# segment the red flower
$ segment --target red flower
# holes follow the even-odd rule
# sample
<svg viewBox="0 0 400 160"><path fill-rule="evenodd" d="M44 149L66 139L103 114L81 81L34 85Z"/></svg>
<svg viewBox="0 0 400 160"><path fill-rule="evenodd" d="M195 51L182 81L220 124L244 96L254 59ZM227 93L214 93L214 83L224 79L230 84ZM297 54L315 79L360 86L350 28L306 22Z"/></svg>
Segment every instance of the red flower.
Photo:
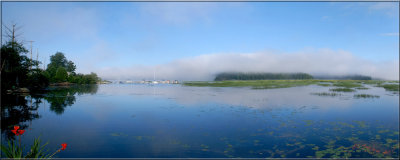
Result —
<svg viewBox="0 0 400 160"><path fill-rule="evenodd" d="M26 131L24 130L18 130L18 133L21 135Z"/></svg>
<svg viewBox="0 0 400 160"><path fill-rule="evenodd" d="M62 146L61 150L65 150L65 149L67 145L68 144L64 143L60 145Z"/></svg>
<svg viewBox="0 0 400 160"><path fill-rule="evenodd" d="M21 127L18 126L14 126L14 130L17 130Z"/></svg>
<svg viewBox="0 0 400 160"><path fill-rule="evenodd" d="M11 130L11 132L12 132L16 135L18 135L17 130Z"/></svg>
<svg viewBox="0 0 400 160"><path fill-rule="evenodd" d="M26 130L19 130L20 127L18 126L14 126L14 130L11 130L11 132L18 136L23 134L25 131Z"/></svg>

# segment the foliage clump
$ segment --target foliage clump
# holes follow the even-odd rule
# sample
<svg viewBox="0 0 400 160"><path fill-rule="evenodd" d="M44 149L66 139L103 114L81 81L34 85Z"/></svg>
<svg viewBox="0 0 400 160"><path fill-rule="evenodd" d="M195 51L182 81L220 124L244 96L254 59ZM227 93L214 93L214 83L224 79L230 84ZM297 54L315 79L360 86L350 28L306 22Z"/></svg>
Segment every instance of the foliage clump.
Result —
<svg viewBox="0 0 400 160"><path fill-rule="evenodd" d="M378 87L383 87L385 90L390 91L399 91L399 84L385 84L381 85L378 85Z"/></svg>
<svg viewBox="0 0 400 160"><path fill-rule="evenodd" d="M96 84L100 79L97 75L96 73L85 74L75 73L76 66L75 65L72 61L68 60L62 52L57 52L56 54L51 56L51 61L48 65L46 70L49 74L51 78L50 79L51 82L67 82L79 84Z"/></svg>
<svg viewBox="0 0 400 160"><path fill-rule="evenodd" d="M330 96L333 97L342 95L338 93L333 93L324 92L320 93L311 93L311 95L326 96Z"/></svg>
<svg viewBox="0 0 400 160"><path fill-rule="evenodd" d="M57 70L56 75L55 73L55 77L54 77L57 82L65 82L67 80L68 74L65 68L63 67L59 67Z"/></svg>
<svg viewBox="0 0 400 160"><path fill-rule="evenodd" d="M366 94L356 94L355 93L354 98L378 98L381 96L376 95Z"/></svg>
<svg viewBox="0 0 400 160"><path fill-rule="evenodd" d="M47 69L42 69L38 66L41 62L27 57L28 50L24 47L23 43L18 41L15 36L16 28L14 24L12 29L7 28L10 33L8 36L9 38L5 43L1 45L1 59L0 63L1 85L2 93L8 93L5 91L15 91L20 88L29 88L29 90L33 90L46 88L50 83L69 82L73 83L77 82L80 84L94 84L101 80L95 73L85 75L81 74L76 75L75 71L76 65L71 61L66 59L64 53L58 52L50 57L51 62L47 65Z"/></svg>
<svg viewBox="0 0 400 160"><path fill-rule="evenodd" d="M332 88L334 89L330 89L330 91L337 92L355 92L355 90L350 88Z"/></svg>

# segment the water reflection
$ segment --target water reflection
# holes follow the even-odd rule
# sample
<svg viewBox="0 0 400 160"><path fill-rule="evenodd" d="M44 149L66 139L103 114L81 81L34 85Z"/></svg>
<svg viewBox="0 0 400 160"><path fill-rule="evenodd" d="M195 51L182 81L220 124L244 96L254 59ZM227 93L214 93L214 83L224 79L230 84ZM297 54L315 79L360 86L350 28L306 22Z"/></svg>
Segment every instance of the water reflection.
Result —
<svg viewBox="0 0 400 160"><path fill-rule="evenodd" d="M131 157L199 157L203 158L232 157L262 158L307 157L311 158L320 157L328 158L347 157L396 157L398 150L398 144L392 142L398 139L397 119L398 107L398 97L389 96L383 88L371 87L367 90L358 90L353 93L341 93L341 96L333 97L316 96L309 93L322 92L329 92L330 87L310 86L264 90L256 90L247 88L192 87L164 85L155 86L137 85L109 85L100 87L98 101L114 104L113 110L123 110L123 112L108 112L103 116L109 124L117 124L102 132L110 132L108 136L98 136L108 144L117 144L130 151L115 151L112 156L119 155L124 158ZM381 153L362 151L351 148L356 144L362 144L380 151ZM372 94L381 95L380 99L353 99L354 94ZM96 125L94 121L90 125ZM104 105L104 109L109 107Z"/></svg>
<svg viewBox="0 0 400 160"><path fill-rule="evenodd" d="M280 108L290 106L319 106L323 108L334 107L339 107L344 108L352 106L355 101L352 101L354 94L374 94L379 95L388 93L382 88L372 87L368 90L358 90L353 93L341 93L341 96L335 97L321 97L313 95L310 93L321 92L328 92L333 87L324 87L315 85L298 87L274 89L263 89L257 90L244 87L196 87L172 85L160 85L156 86L140 85L130 85L124 84L122 85L111 85L103 86L99 92L101 94L112 96L119 95L130 95L134 97L146 97L150 96L170 99L184 106L195 106L201 104L213 102L213 103L226 104L237 106L243 106L263 109L272 108Z"/></svg>
<svg viewBox="0 0 400 160"><path fill-rule="evenodd" d="M61 87L49 88L52 90L51 91L42 97L50 103L50 110L54 112L59 115L61 115L64 111L66 107L71 106L75 103L76 100L75 95L90 94L94 94L98 91L98 86L96 85L81 85L77 86Z"/></svg>
<svg viewBox="0 0 400 160"><path fill-rule="evenodd" d="M98 89L98 85L81 85L79 86L55 87L49 88L49 91L44 93L39 93L28 95L20 95L6 94L2 95L1 108L1 126L2 134L5 134L8 139L15 139L15 135L11 132L10 128L16 125L20 126L22 130L29 128L29 124L26 123L41 117L39 113L38 109L40 105L45 99L50 105L50 111L52 111L58 115L62 115L66 107L71 106L75 103L76 99L75 95L91 94L95 94Z"/></svg>
<svg viewBox="0 0 400 160"><path fill-rule="evenodd" d="M15 125L20 125L21 129L25 129L29 127L28 126L25 122L31 121L40 117L37 111L38 109L39 104L41 100L40 98L28 101L26 97L24 96L15 95L11 95L7 94L8 95L2 95L1 108L1 127L2 133L6 135L9 139L15 139L14 135L9 128L10 128ZM34 103L31 102L34 101Z"/></svg>
<svg viewBox="0 0 400 160"><path fill-rule="evenodd" d="M265 90L255 90L248 88L228 88L188 87L177 85L113 85L87 86L76 88L52 88L50 93L33 95L20 99L26 107L34 109L31 113L38 113L36 104L40 104L40 117L32 120L32 125L27 126L31 131L23 137L22 142L29 142L34 136L45 135L42 140L51 142L48 147L53 150L59 148L58 143L67 142L71 147L68 151L59 153L59 157L68 158L166 158L171 157L226 158L232 157L261 158L306 157L317 158L351 157L355 158L368 157L398 157L398 96L392 96L386 95L387 91L381 88L372 87L368 90L360 90L353 93L344 93L340 96L333 97L317 96L309 93L329 92L329 87L312 86ZM375 94L380 95L380 99L354 99L352 94ZM370 151L359 150L359 145L372 147ZM27 122L18 121L8 126ZM50 107L43 107L50 103ZM379 154L372 149L379 150Z"/></svg>

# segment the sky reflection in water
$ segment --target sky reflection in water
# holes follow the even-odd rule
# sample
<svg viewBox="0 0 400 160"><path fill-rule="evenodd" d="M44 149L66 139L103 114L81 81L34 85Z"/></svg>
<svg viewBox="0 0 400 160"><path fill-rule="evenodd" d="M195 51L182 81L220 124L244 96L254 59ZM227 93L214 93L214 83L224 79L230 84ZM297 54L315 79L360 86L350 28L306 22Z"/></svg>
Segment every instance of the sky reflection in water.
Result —
<svg viewBox="0 0 400 160"><path fill-rule="evenodd" d="M68 143L68 149L58 154L59 157L71 158L120 157L118 158L144 157L257 157L398 157L398 128L399 98L398 94L386 91L382 88L368 86L370 90L358 90L354 93L342 93L339 97L320 96L309 94L317 92L329 92L330 87L310 86L275 89L265 89L205 87L189 87L178 85L156 85L110 84L65 91L60 91L55 94L51 94L34 97L32 101L40 100L36 111L38 117L26 122L14 121L20 125L26 124L27 131L22 138L24 144L31 144L34 137L40 136L45 141L49 141L48 147L55 149L63 142ZM353 149L355 144L359 144L369 146L382 152L391 150L386 154ZM379 98L355 99L352 95L361 93L379 95ZM7 134L5 125L2 129L2 139L11 138L12 134ZM25 103L29 106L31 97L26 97ZM10 120L9 126L13 125Z"/></svg>

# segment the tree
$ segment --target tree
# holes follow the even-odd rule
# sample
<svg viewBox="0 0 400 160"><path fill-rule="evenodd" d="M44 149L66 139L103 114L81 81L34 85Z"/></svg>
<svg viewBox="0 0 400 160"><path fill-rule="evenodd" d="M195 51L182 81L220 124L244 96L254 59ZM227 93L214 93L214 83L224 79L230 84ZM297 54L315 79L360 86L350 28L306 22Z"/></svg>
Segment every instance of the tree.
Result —
<svg viewBox="0 0 400 160"><path fill-rule="evenodd" d="M60 67L66 67L67 62L68 62L64 54L65 53L60 52L56 52L56 54L51 56L50 58L50 62L51 61L49 65L54 65Z"/></svg>
<svg viewBox="0 0 400 160"><path fill-rule="evenodd" d="M38 89L47 87L49 84L49 77L47 72L40 69L32 69L32 71L28 75L27 80L28 86L32 89Z"/></svg>
<svg viewBox="0 0 400 160"><path fill-rule="evenodd" d="M57 82L65 82L67 80L68 74L65 68L63 67L59 67L56 72L55 79Z"/></svg>
<svg viewBox="0 0 400 160"><path fill-rule="evenodd" d="M66 67L67 72L69 72L69 73L74 75L75 73L76 66L72 61L68 61Z"/></svg>
<svg viewBox="0 0 400 160"><path fill-rule="evenodd" d="M16 25L13 25L12 29L7 28L9 32L8 34L9 40L5 44L1 46L1 61L0 68L1 82L1 86L2 90L5 90L26 85L26 78L29 71L29 66L31 63L30 59L25 55L23 55L28 53L28 51L21 43L16 40Z"/></svg>
<svg viewBox="0 0 400 160"><path fill-rule="evenodd" d="M74 63L72 61L68 61L63 52L57 52L57 53L51 56L50 58L50 62L47 67L47 69L46 71L50 74L51 80L52 82L57 81L56 77L56 73L59 67L63 67L69 74L75 75L75 71L76 67Z"/></svg>
<svg viewBox="0 0 400 160"><path fill-rule="evenodd" d="M87 74L88 84L96 84L97 82L98 80L99 82L99 78L96 73L92 72L88 75Z"/></svg>
<svg viewBox="0 0 400 160"><path fill-rule="evenodd" d="M68 77L68 81L73 83L82 84L95 84L99 81L101 80L97 75L97 74L92 72L89 74L84 74L86 75L79 73L75 75L71 76Z"/></svg>

